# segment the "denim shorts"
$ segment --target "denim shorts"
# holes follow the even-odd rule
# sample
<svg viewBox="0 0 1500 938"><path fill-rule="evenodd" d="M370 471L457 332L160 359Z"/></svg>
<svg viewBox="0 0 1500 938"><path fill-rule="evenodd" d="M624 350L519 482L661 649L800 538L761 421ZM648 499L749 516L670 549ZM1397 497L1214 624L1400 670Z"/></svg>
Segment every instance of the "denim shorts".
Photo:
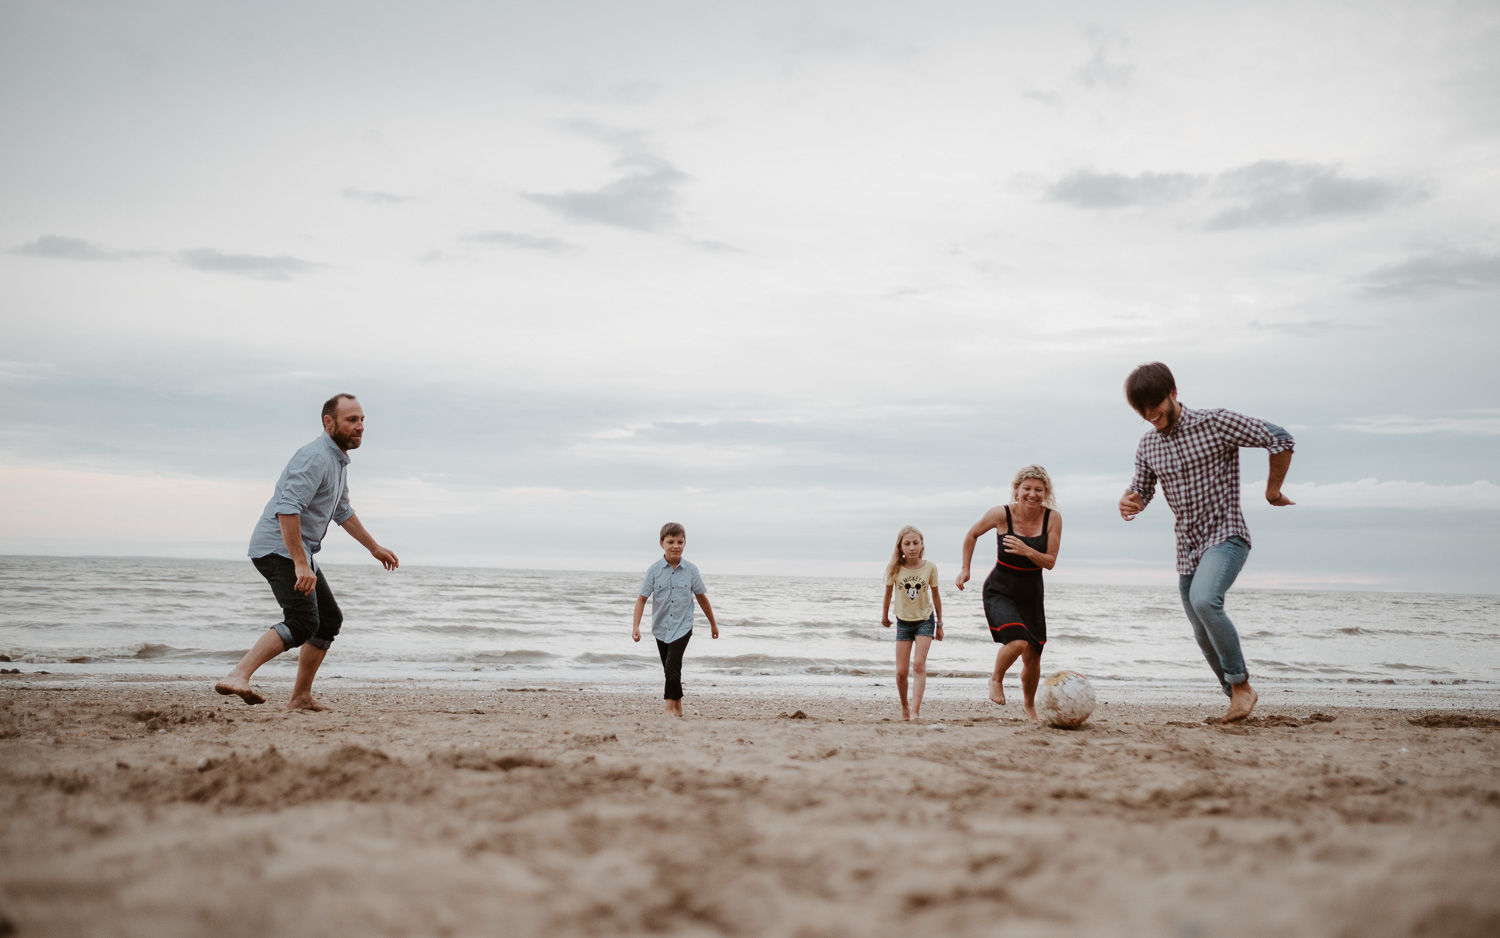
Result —
<svg viewBox="0 0 1500 938"><path fill-rule="evenodd" d="M912 621L897 619L896 624L897 633L896 640L908 642L913 641L919 635L931 637L935 636L936 622L934 613L924 620L918 621Z"/></svg>

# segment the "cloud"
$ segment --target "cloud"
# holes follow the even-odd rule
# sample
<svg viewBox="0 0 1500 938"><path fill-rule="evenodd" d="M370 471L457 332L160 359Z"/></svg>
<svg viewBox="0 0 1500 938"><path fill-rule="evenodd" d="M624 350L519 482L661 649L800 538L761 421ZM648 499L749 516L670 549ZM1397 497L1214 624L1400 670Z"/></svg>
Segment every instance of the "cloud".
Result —
<svg viewBox="0 0 1500 938"><path fill-rule="evenodd" d="M624 175L600 188L593 190L576 190L558 193L525 193L526 198L572 219L644 231L657 231L676 222L675 212L680 187L690 178L663 159L642 152L621 156L614 164Z"/></svg>
<svg viewBox="0 0 1500 938"><path fill-rule="evenodd" d="M1346 509L1378 508L1476 510L1500 510L1500 486L1485 480L1449 485L1401 480L1381 481L1375 477L1356 481L1323 484L1309 483L1286 483L1282 490L1300 507ZM1244 483L1241 496L1245 505L1268 511L1279 510L1264 505L1265 479L1263 479Z"/></svg>
<svg viewBox="0 0 1500 938"><path fill-rule="evenodd" d="M1047 189L1048 200L1089 208L1103 209L1160 204L1189 197L1204 186L1207 176L1175 172L1131 175L1078 171L1060 179Z"/></svg>
<svg viewBox="0 0 1500 938"><path fill-rule="evenodd" d="M610 104L639 105L649 103L659 95L662 87L656 82L636 80L607 82L590 73L580 70L566 76L536 84L537 89L545 93L593 104Z"/></svg>
<svg viewBox="0 0 1500 938"><path fill-rule="evenodd" d="M1096 27L1092 27L1084 32L1095 44L1094 52L1088 61L1075 72L1075 79L1078 83L1090 88L1122 88L1130 83L1134 69L1130 66L1120 65L1109 60L1109 45L1116 37L1109 31Z"/></svg>
<svg viewBox="0 0 1500 938"><path fill-rule="evenodd" d="M1293 224L1325 218L1377 212L1414 195L1407 187L1382 180L1344 177L1337 165L1265 160L1213 174L1174 172L1146 172L1132 175L1079 170L1062 177L1044 190L1046 199L1087 209L1105 210L1132 207L1148 207L1195 198L1206 207L1231 203L1210 216L1203 225L1208 231Z"/></svg>
<svg viewBox="0 0 1500 938"><path fill-rule="evenodd" d="M1453 433L1469 435L1500 435L1500 409L1479 409L1460 416L1438 417L1417 417L1402 415L1356 418L1348 423L1339 425L1338 429L1366 433L1400 435L1436 433Z"/></svg>
<svg viewBox="0 0 1500 938"><path fill-rule="evenodd" d="M193 249L178 252L175 257L180 264L199 271L230 274L266 280L286 281L295 275L318 269L321 265L286 255L266 256L239 254L225 254L213 249Z"/></svg>
<svg viewBox="0 0 1500 938"><path fill-rule="evenodd" d="M47 235L13 249L10 253L23 256L68 260L95 261L124 260L152 256L154 252L109 250L82 239L64 236Z"/></svg>
<svg viewBox="0 0 1500 938"><path fill-rule="evenodd" d="M1420 295L1452 290L1483 291L1500 288L1500 253L1473 251L1455 251L1448 253L1430 253L1412 257L1404 261L1375 269L1364 278L1364 292L1375 295L1398 296Z"/></svg>
<svg viewBox="0 0 1500 938"><path fill-rule="evenodd" d="M1247 323L1248 328L1261 331L1276 332L1298 335L1321 335L1342 330L1371 330L1372 326L1345 322L1331 318L1321 318L1297 321L1263 322L1259 320L1252 320Z"/></svg>
<svg viewBox="0 0 1500 938"><path fill-rule="evenodd" d="M550 252L564 252L576 249L576 245L555 238L510 232L496 231L476 234L462 239L470 242L501 245L526 250Z"/></svg>
<svg viewBox="0 0 1500 938"><path fill-rule="evenodd" d="M1229 197L1242 200L1241 204L1211 217L1205 227L1216 230L1295 223L1322 217L1364 214L1384 209L1408 195L1404 187L1374 179L1355 179L1341 176L1338 166L1278 161L1262 161L1222 173L1216 179L1216 189Z"/></svg>
<svg viewBox="0 0 1500 938"><path fill-rule="evenodd" d="M341 193L344 197L376 205L389 205L400 204L412 201L411 197L398 195L376 190L367 190L355 188L345 188Z"/></svg>

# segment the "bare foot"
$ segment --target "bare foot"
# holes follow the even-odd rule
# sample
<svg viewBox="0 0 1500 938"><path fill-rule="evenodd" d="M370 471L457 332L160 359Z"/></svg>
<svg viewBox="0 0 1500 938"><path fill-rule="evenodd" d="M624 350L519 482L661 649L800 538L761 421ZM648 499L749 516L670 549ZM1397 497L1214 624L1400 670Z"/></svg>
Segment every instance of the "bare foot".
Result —
<svg viewBox="0 0 1500 938"><path fill-rule="evenodd" d="M330 708L318 702L309 695L291 698L285 709L288 711L312 711L321 712L330 710Z"/></svg>
<svg viewBox="0 0 1500 938"><path fill-rule="evenodd" d="M1024 702L1023 707L1025 714L1030 721L1036 723L1040 723L1039 718L1033 704Z"/></svg>
<svg viewBox="0 0 1500 938"><path fill-rule="evenodd" d="M1230 723L1242 721L1250 715L1258 700L1258 695L1246 682L1238 685L1234 685L1229 709L1222 719L1222 723Z"/></svg>
<svg viewBox="0 0 1500 938"><path fill-rule="evenodd" d="M919 711L913 711L910 718L911 722L921 722L922 719Z"/></svg>
<svg viewBox="0 0 1500 938"><path fill-rule="evenodd" d="M994 703L1002 706L1006 704L1006 699L1003 690L1003 683L1002 681L991 678L989 684L989 699Z"/></svg>
<svg viewBox="0 0 1500 938"><path fill-rule="evenodd" d="M248 681L226 679L215 685L215 690L218 694L226 696L237 695L249 705L257 705L265 702L265 698L250 687Z"/></svg>
<svg viewBox="0 0 1500 938"><path fill-rule="evenodd" d="M908 705L903 704L901 708L901 717L903 721L908 721L912 719L912 716Z"/></svg>

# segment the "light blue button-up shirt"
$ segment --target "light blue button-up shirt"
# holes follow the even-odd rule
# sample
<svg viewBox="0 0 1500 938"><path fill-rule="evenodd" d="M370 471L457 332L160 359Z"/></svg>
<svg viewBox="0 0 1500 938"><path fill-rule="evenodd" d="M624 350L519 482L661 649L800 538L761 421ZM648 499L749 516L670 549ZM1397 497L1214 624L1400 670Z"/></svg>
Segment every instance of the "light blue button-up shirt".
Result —
<svg viewBox="0 0 1500 938"><path fill-rule="evenodd" d="M652 597L652 634L658 640L669 643L682 637L692 630L694 595L706 594L706 588L696 566L684 559L674 569L663 557L647 569L638 595Z"/></svg>
<svg viewBox="0 0 1500 938"><path fill-rule="evenodd" d="M296 452L279 478L273 496L267 504L253 532L248 553L252 558L275 554L290 558L277 518L277 514L300 515L301 535L308 560L316 568L314 559L331 522L341 525L354 515L347 490L347 469L349 457L326 432Z"/></svg>

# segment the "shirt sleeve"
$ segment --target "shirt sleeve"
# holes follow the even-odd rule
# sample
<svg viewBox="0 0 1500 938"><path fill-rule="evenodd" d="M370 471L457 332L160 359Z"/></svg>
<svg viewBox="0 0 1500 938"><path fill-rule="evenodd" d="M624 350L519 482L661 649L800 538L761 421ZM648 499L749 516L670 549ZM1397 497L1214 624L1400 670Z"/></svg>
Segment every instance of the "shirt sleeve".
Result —
<svg viewBox="0 0 1500 938"><path fill-rule="evenodd" d="M692 581L691 588L693 593L697 595L702 595L706 594L706 587L696 566L692 567Z"/></svg>
<svg viewBox="0 0 1500 938"><path fill-rule="evenodd" d="M639 590L639 596L644 597L653 595L653 576L654 568L648 568L645 574Z"/></svg>
<svg viewBox="0 0 1500 938"><path fill-rule="evenodd" d="M1272 454L1294 450L1294 439L1285 429L1262 420L1227 410L1220 410L1215 416L1215 425L1224 440L1239 447L1253 447L1266 449Z"/></svg>
<svg viewBox="0 0 1500 938"><path fill-rule="evenodd" d="M346 481L333 517L333 521L340 526L344 525L355 513L350 502L348 486Z"/></svg>
<svg viewBox="0 0 1500 938"><path fill-rule="evenodd" d="M288 466L284 482L278 496L275 512L279 515L300 515L308 506L316 494L320 479L313 458L301 456L295 458Z"/></svg>
<svg viewBox="0 0 1500 938"><path fill-rule="evenodd" d="M929 571L928 582L929 586L935 588L938 584L939 577L938 570L935 564L929 564Z"/></svg>
<svg viewBox="0 0 1500 938"><path fill-rule="evenodd" d="M1149 504L1154 496L1157 478L1156 473L1149 466L1144 455L1144 444L1138 447L1135 459L1135 471L1128 489L1140 495L1144 506Z"/></svg>

